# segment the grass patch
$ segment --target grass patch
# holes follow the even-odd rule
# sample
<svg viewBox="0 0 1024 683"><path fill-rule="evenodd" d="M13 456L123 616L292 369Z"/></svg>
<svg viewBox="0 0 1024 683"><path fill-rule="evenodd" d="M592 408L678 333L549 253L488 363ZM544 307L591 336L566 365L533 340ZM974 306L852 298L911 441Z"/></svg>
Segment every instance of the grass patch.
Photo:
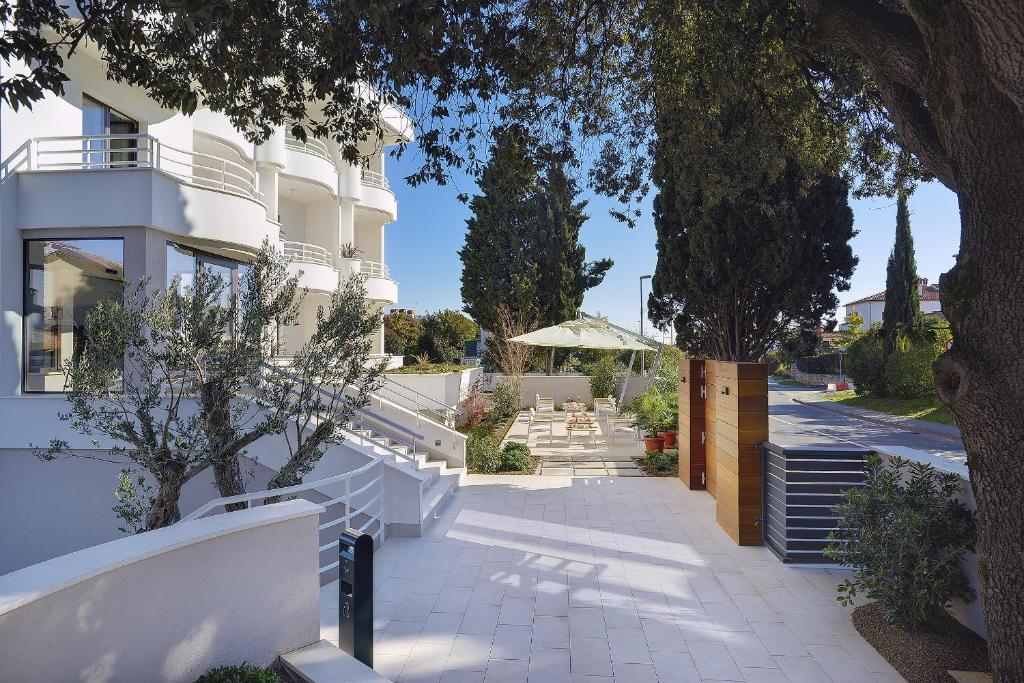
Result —
<svg viewBox="0 0 1024 683"><path fill-rule="evenodd" d="M857 395L853 390L838 392L825 396L825 400L844 405L887 413L893 415L948 425L955 425L951 411L934 396L910 400L876 397L868 395Z"/></svg>

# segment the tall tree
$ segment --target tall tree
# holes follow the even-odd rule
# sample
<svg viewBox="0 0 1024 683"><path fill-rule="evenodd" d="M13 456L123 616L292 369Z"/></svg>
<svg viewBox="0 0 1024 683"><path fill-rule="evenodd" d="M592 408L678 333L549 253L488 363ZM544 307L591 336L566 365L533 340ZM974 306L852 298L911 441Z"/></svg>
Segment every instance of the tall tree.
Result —
<svg viewBox="0 0 1024 683"><path fill-rule="evenodd" d="M887 353L895 349L897 335L902 330L910 330L920 319L921 315L915 254L906 193L900 192L898 200L895 243L887 264L887 274L882 326L885 334Z"/></svg>
<svg viewBox="0 0 1024 683"><path fill-rule="evenodd" d="M541 325L553 325L574 318L582 305L586 291L600 284L614 262L608 258L586 263L586 248L579 243L580 230L588 218L585 212L586 202L578 200L579 193L578 184L566 173L562 163L551 163L539 181L536 197L537 225L531 236L539 277L537 287L540 294L539 307L539 321ZM550 348L547 355L546 372L550 375L553 370L555 348Z"/></svg>
<svg viewBox="0 0 1024 683"><path fill-rule="evenodd" d="M474 321L457 311L445 309L423 316L421 323L421 335L419 341L420 352L427 354L433 361L443 363L456 363L462 354L465 342L478 338L480 329Z"/></svg>
<svg viewBox="0 0 1024 683"><path fill-rule="evenodd" d="M493 330L497 328L499 304L504 304L516 312L522 311L529 318L538 317L538 273L531 249L531 234L535 228L534 193L537 177L537 169L528 155L527 144L523 131L514 129L505 132L498 139L479 183L480 191L469 203L472 215L468 220L465 242L459 253L463 266L460 289L466 312L484 329Z"/></svg>

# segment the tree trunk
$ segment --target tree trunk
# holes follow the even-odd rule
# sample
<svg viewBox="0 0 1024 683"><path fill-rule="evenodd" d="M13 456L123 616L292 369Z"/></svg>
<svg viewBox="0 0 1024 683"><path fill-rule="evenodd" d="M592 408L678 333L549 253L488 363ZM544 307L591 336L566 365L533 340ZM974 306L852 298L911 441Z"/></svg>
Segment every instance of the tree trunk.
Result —
<svg viewBox="0 0 1024 683"><path fill-rule="evenodd" d="M233 496L245 493L245 487L242 475L239 456L235 455L223 459L215 463L212 467L216 486L221 496ZM228 512L247 508L246 503L236 503L224 506Z"/></svg>
<svg viewBox="0 0 1024 683"><path fill-rule="evenodd" d="M977 34L961 4L941 3L923 30L934 58L930 84L939 135L948 149L957 182L962 227L961 246L955 267L940 279L943 311L953 327L954 346L934 364L937 392L956 417L968 455L971 483L978 509L978 535L982 585L990 653L995 681L1024 681L1024 457L1020 454L1024 446L1024 113L986 77L979 45L985 38Z"/></svg>
<svg viewBox="0 0 1024 683"><path fill-rule="evenodd" d="M553 374L555 354L555 347L550 347L548 351L546 362L546 375L550 376Z"/></svg>
<svg viewBox="0 0 1024 683"><path fill-rule="evenodd" d="M162 479L153 504L146 516L146 530L152 530L165 527L177 522L181 519L179 504L181 491L186 481L185 477L178 473L164 474Z"/></svg>

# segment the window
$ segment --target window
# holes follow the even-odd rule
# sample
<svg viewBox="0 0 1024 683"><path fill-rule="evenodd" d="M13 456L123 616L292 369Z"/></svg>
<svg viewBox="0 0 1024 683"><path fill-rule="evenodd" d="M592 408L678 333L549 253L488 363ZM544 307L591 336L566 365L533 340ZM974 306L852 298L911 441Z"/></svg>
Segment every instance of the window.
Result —
<svg viewBox="0 0 1024 683"><path fill-rule="evenodd" d="M205 273L219 275L227 285L221 295L221 306L230 307L231 296L237 293L244 280L244 275L250 266L244 263L194 250L185 246L168 241L167 250L167 275L166 286L171 287L175 277L179 277L179 288L193 286L197 269L202 269Z"/></svg>
<svg viewBox="0 0 1024 683"><path fill-rule="evenodd" d="M83 141L83 149L87 150L83 155L83 161L91 167L102 168L133 167L137 165L139 141L137 137L139 130L139 123L126 115L90 97L83 95L82 112L82 135L91 138Z"/></svg>
<svg viewBox="0 0 1024 683"><path fill-rule="evenodd" d="M121 297L123 293L123 241L119 239L71 239L67 240L25 240L24 331L24 391L29 392L57 392L65 390L64 363L76 363L88 345L85 324L86 314L98 301Z"/></svg>

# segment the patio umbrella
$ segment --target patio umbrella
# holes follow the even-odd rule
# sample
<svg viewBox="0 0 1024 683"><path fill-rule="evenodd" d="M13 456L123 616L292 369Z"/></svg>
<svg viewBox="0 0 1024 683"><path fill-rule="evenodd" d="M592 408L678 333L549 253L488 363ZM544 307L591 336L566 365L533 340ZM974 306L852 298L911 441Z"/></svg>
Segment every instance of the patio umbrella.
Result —
<svg viewBox="0 0 1024 683"><path fill-rule="evenodd" d="M525 334L510 338L510 341L529 345L547 347L605 349L624 351L631 351L628 370L619 395L620 404L624 397L631 378L636 351L653 351L654 348L640 341L638 337L622 329L610 325L605 321L588 316L544 328Z"/></svg>
<svg viewBox="0 0 1024 683"><path fill-rule="evenodd" d="M576 319L536 330L532 332L510 338L509 341L535 346L569 348L606 349L624 351L651 351L656 350L635 337L613 328L603 321L588 319Z"/></svg>

